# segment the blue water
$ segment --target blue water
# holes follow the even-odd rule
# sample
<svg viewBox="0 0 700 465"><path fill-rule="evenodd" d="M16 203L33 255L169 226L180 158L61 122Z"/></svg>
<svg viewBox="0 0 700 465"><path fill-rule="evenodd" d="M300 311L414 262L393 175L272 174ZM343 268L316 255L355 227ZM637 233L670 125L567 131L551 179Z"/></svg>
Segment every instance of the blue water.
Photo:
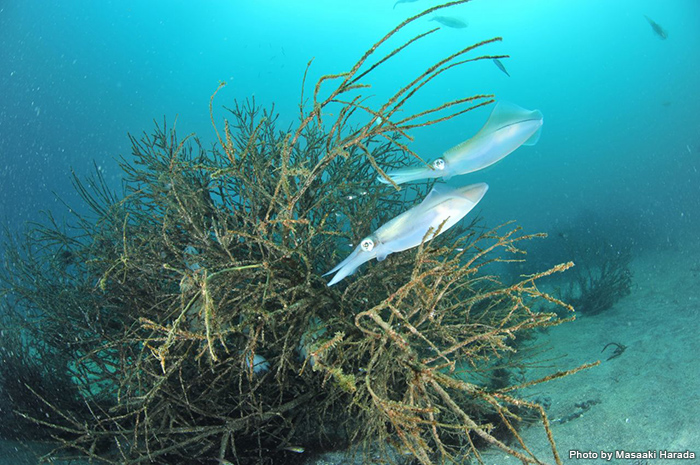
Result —
<svg viewBox="0 0 700 465"><path fill-rule="evenodd" d="M362 52L400 21L437 2L420 1L393 6L393 1L301 2L70 1L55 3L32 0L0 4L0 219L17 226L36 218L37 210L59 209L54 193L74 204L76 200L68 178L71 168L81 175L91 172L93 160L116 186L120 175L114 158L131 152L126 134L152 130L154 119L174 121L182 134L196 132L205 140L214 140L208 113L208 100L220 80L229 84L217 97L217 107L252 96L264 106L274 102L284 122L293 122L297 116L302 74L309 59L314 59L307 82L313 83L319 75L347 71ZM480 207L491 225L512 218L532 230L546 228L584 209L623 209L655 215L657 227L670 229L699 224L700 200L700 62L694 58L700 48L700 3L690 0L662 3L651 1L566 1L476 0L446 13L469 22L466 29L446 29L408 50L369 80L376 102L437 59L477 41L501 35L504 41L481 49L484 53L512 55L504 61L511 79L486 60L459 68L416 96L413 109L476 93L490 93L529 109L539 108L545 116L544 134L537 146L523 148L495 167L469 176L469 181L488 181L492 188ZM414 132L413 150L429 159L474 134L487 118L489 109L482 109L440 126ZM643 16L649 15L669 32L668 40L659 40ZM437 24L423 20L411 26L399 40Z"/></svg>
<svg viewBox="0 0 700 465"><path fill-rule="evenodd" d="M228 83L215 99L216 117L224 116L221 106L249 97L266 106L274 104L284 125L297 119L302 77L308 61L314 59L307 80L307 93L320 75L347 71L366 49L402 20L438 3L425 0L393 6L393 0L313 1L191 1L75 0L56 2L24 0L0 2L0 222L20 230L26 222L38 220L40 210L65 211L57 196L74 206L79 204L70 182L70 171L87 176L97 166L115 188L121 183L116 157L130 155L128 135L151 131L154 120L176 122L181 134L196 133L205 141L215 140L209 117L209 98L221 80ZM651 1L610 0L476 0L441 14L459 17L470 25L464 29L444 28L388 63L384 69L368 77L375 105L437 60L473 43L501 35L504 41L483 47L478 53L511 55L502 61L512 77L508 77L487 60L454 69L415 96L411 109L425 109L444 101L486 92L544 114L543 136L535 147L523 147L492 168L464 177L470 182L489 182L491 189L478 208L490 226L513 219L530 231L548 231L589 210L613 217L621 211L668 242L697 237L700 230L700 43L700 3L696 0ZM490 109L482 108L441 125L415 131L411 148L428 160L472 136L487 119ZM384 52L436 24L422 19L389 43ZM655 35L643 15L647 15L669 31L666 41Z"/></svg>

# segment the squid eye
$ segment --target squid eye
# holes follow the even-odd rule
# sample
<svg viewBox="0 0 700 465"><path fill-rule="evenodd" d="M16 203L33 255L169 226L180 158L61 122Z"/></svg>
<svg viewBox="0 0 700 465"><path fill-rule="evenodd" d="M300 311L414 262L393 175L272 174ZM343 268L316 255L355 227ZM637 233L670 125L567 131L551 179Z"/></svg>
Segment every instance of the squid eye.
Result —
<svg viewBox="0 0 700 465"><path fill-rule="evenodd" d="M444 170L445 166L445 161L441 158L437 158L432 164L433 168L437 170Z"/></svg>
<svg viewBox="0 0 700 465"><path fill-rule="evenodd" d="M370 238L366 238L361 242L361 246L362 250L367 252L371 251L374 247L374 243Z"/></svg>

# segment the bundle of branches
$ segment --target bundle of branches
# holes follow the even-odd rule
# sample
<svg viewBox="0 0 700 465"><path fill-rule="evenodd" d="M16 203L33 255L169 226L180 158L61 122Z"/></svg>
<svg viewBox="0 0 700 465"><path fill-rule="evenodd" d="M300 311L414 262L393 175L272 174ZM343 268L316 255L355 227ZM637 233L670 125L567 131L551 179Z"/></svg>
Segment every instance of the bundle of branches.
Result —
<svg viewBox="0 0 700 465"><path fill-rule="evenodd" d="M67 360L54 350L50 343L40 340L29 343L21 338L21 333L5 330L14 326L9 315L3 315L0 325L2 329L0 351L0 437L15 440L43 440L49 438L49 431L25 416L29 413L35 417L41 417L44 421L57 419L54 410L43 400L48 400L60 410L79 411L85 415L89 415L80 399L78 386L73 382L66 367Z"/></svg>
<svg viewBox="0 0 700 465"><path fill-rule="evenodd" d="M212 463L212 458L239 463L284 463L295 446L320 449L354 445L400 447L424 463L478 459L477 441L500 448L525 463L541 463L517 434L518 408L529 409L541 417L556 463L560 463L543 408L511 394L521 386L491 387L472 382L456 365L482 373L513 349L508 340L525 331L562 321L534 309L538 302L567 305L537 290L536 279L568 268L568 263L507 286L480 270L503 250L516 254L518 242L530 238L507 226L479 233L475 227L450 230L427 245L365 266L360 275L330 289L320 275L348 253L347 241L362 237L415 202L415 197L375 181L382 168L404 163L409 128L437 123L493 101L490 95L468 97L398 119L399 112L419 88L454 65L492 56L462 59L463 55L495 39L471 46L435 64L374 110L368 107L359 92L368 73L429 32L414 38L370 65L368 60L385 41L408 23L443 6L409 19L372 47L349 72L321 78L297 126L279 130L274 112L263 111L251 102L235 105L219 134L219 146L206 150L194 135L181 140L164 126L133 142L133 161L123 161L127 190L122 198L110 192L100 176L74 183L93 213L79 216L71 227L62 227L49 216L48 224L36 225L23 244L9 244L4 267L5 310L14 312L24 341L47 344L60 356L43 362L68 375L77 388L71 395L78 403L61 403L27 386L50 416L30 411L17 412L50 429L61 450L106 463ZM513 446L492 435L494 417L516 440ZM348 118L364 114L366 123L352 128ZM339 105L334 121L324 121L325 110ZM321 85L330 81L338 84L323 99ZM565 371L525 385L569 374ZM418 185L417 194L424 195L429 185Z"/></svg>
<svg viewBox="0 0 700 465"><path fill-rule="evenodd" d="M576 266L568 276L568 283L563 292L564 298L580 313L590 315L598 314L609 309L617 302L630 293L632 281L632 273L629 267L632 257L632 240L627 237L617 238L610 232L609 219L588 213L582 215L574 225L558 231L555 236L568 257L575 261Z"/></svg>
<svg viewBox="0 0 700 465"><path fill-rule="evenodd" d="M557 295L570 304L581 314L594 315L610 309L614 304L630 293L632 281L630 266L634 254L651 241L650 233L637 231L650 229L642 227L640 220L633 217L628 212L583 210L569 221L554 229L547 241L533 242L527 249L534 259L520 266L530 271L546 268L560 262L564 257L575 262L576 266L560 279L553 279L558 289Z"/></svg>
<svg viewBox="0 0 700 465"><path fill-rule="evenodd" d="M629 268L632 256L629 250L616 250L603 241L599 246L599 251L592 256L581 255L581 259L576 261L577 265L566 293L566 300L578 311L583 314L594 315L609 309L617 302L631 293L632 273Z"/></svg>

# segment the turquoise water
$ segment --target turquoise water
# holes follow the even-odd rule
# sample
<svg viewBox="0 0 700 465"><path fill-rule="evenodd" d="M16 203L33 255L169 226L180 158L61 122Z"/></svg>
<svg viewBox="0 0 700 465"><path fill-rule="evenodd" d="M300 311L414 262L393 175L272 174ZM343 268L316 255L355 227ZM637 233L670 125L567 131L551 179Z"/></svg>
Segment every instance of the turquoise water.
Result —
<svg viewBox="0 0 700 465"><path fill-rule="evenodd" d="M624 217L626 230L654 236L657 245L697 240L700 221L700 3L696 0L650 1L475 0L444 13L469 23L464 29L444 28L406 51L368 79L375 104L441 58L475 42L500 36L504 41L486 46L477 53L511 55L502 60L511 77L506 76L490 61L475 62L453 70L416 95L411 107L416 110L480 92L544 113L543 134L537 146L521 148L499 164L456 181L488 182L491 189L478 208L490 226L513 219L530 231L551 231L591 212L603 218ZM216 115L224 116L220 106L249 97L266 106L273 103L285 125L296 121L304 68L312 58L306 90L322 75L347 71L368 47L401 21L437 3L424 0L395 6L392 0L320 1L51 1L25 0L0 3L0 222L19 230L42 210L65 211L56 194L71 204L79 203L70 182L70 169L82 176L92 171L94 162L116 188L121 178L115 157L130 155L128 133L150 132L154 120L176 121L181 134L195 132L205 141L215 140L209 117L209 99L221 80L229 84L216 96ZM412 149L429 160L473 135L488 117L490 108L482 108L441 125L414 131ZM437 24L422 18L388 43L385 52ZM669 34L665 41L655 34L644 15L659 23Z"/></svg>
<svg viewBox="0 0 700 465"><path fill-rule="evenodd" d="M68 177L69 170L87 174L94 160L117 185L116 156L129 154L128 134L151 130L154 119L176 121L181 133L197 132L205 141L213 139L207 104L219 81L229 83L216 100L219 106L253 96L264 106L274 102L284 122L296 119L303 72L308 61L314 58L308 82L313 83L319 75L346 71L369 46L403 19L437 3L425 1L395 5L392 1L306 2L69 1L54 4L31 0L1 3L0 14L0 124L1 190L0 217L16 225L34 218L38 210L56 207L54 192L70 201L74 198ZM415 109L475 93L490 93L528 108L539 108L545 116L543 136L536 147L522 149L492 169L468 176L468 182L489 181L491 190L481 206L490 224L515 218L529 229L543 229L583 209L621 209L654 215L656 226L666 229L698 224L700 184L700 89L700 65L695 57L700 46L700 5L695 1L652 2L476 0L446 13L468 22L466 29L443 29L410 49L369 80L376 101L442 56L475 42L501 35L504 41L481 49L485 53L511 55L504 61L511 79L486 60L459 68L416 96ZM489 109L481 109L445 124L416 132L413 149L429 159L472 135L485 122ZM390 45L437 24L422 19ZM655 35L643 15L651 17L669 32L666 41Z"/></svg>

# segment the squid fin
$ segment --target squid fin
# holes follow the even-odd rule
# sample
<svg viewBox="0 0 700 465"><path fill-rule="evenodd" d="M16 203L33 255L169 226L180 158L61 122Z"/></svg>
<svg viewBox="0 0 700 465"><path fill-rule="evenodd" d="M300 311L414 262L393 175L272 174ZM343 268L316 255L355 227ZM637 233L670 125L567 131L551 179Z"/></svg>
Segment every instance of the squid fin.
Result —
<svg viewBox="0 0 700 465"><path fill-rule="evenodd" d="M528 140L523 143L523 145L528 146L532 146L536 144L539 140L541 135L542 130L541 126Z"/></svg>
<svg viewBox="0 0 700 465"><path fill-rule="evenodd" d="M532 111L524 109L510 102L501 101L497 103L487 121L475 137L477 137L483 133L491 133L503 128L523 121L537 119L542 119L542 113L537 110Z"/></svg>

